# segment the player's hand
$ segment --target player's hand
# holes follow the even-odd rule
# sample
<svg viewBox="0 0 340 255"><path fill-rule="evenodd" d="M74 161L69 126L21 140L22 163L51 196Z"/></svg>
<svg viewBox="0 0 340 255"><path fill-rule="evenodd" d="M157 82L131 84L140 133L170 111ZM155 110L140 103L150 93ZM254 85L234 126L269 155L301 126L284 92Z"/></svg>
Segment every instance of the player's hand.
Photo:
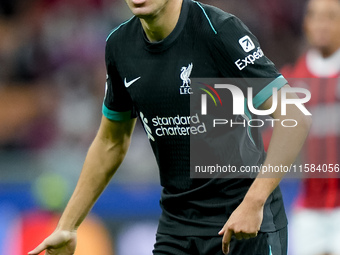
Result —
<svg viewBox="0 0 340 255"><path fill-rule="evenodd" d="M39 245L33 250L28 253L30 255L37 255L43 251L46 250L46 255L73 255L75 251L77 239L77 236L76 231L74 231L56 230Z"/></svg>
<svg viewBox="0 0 340 255"><path fill-rule="evenodd" d="M236 209L231 215L226 223L223 227L218 234L223 235L222 244L222 250L225 255L229 252L230 242L233 235L239 240L243 239L247 239L251 238L256 237L261 225L263 218L263 205L260 205L252 201L246 201L244 200Z"/></svg>

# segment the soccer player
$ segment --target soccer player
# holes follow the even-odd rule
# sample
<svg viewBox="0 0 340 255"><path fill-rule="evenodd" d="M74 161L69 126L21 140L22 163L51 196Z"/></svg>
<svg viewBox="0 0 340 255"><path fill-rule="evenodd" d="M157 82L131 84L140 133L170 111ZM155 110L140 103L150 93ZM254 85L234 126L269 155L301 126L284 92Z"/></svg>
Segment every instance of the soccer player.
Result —
<svg viewBox="0 0 340 255"><path fill-rule="evenodd" d="M333 164L340 164L340 132L339 121L340 87L339 83L340 69L340 0L309 0L307 6L304 21L304 28L310 47L298 60L294 66L287 66L281 71L287 78L294 78L300 87L302 83L309 89L313 96L308 103L309 109L313 115L314 124L310 131L310 135L306 142L306 149L302 155L303 162L317 166ZM340 181L337 174L331 173L330 169L321 175L326 178L307 178L303 180L298 200L293 212L291 221L292 241L292 250L294 254L303 255L340 254Z"/></svg>
<svg viewBox="0 0 340 255"><path fill-rule="evenodd" d="M272 62L265 57L256 38L239 19L214 7L190 0L126 0L134 16L111 32L108 37L106 46L107 86L103 107L103 115L99 130L89 150L76 188L54 232L29 254L37 254L46 249L49 254L72 255L75 249L77 229L121 163L127 151L137 115L142 122L158 163L163 189L160 202L162 209L153 255L168 254L203 254L210 255L227 253L234 254L267 254L282 255L287 253L287 222L278 185L284 173L277 173L274 177L265 173L261 174L264 178L249 179L223 178L198 179L190 178L190 136L200 139L198 132L190 127L190 120L197 122L197 117L190 115L190 101L193 85L190 79L195 77L210 78L264 78L253 84L254 104L261 109L271 109L273 88L278 88L278 106L272 115L276 120L295 119L299 124L293 128L287 128L276 124L266 158L258 129L249 130L241 125L227 130L221 137L211 137L224 145L222 152L210 147L209 152L218 155L239 167L243 164L271 166L279 165L288 166L293 163L303 144L310 126L310 118L293 105L287 105L287 116L281 115L281 87L289 87ZM286 97L298 99L294 93L288 93Z"/></svg>

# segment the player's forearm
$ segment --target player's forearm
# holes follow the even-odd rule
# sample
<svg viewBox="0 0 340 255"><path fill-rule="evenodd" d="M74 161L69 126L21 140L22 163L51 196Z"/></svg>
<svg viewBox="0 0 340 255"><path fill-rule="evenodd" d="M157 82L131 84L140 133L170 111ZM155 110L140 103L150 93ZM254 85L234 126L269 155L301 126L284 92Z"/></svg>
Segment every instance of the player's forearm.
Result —
<svg viewBox="0 0 340 255"><path fill-rule="evenodd" d="M288 167L294 163L304 143L311 125L311 118L296 111L284 117L287 119L293 119L297 120L298 124L297 126L293 128L284 127L280 125L276 125L274 128L271 140L269 145L266 159L263 165L264 167L269 166L284 166ZM247 200L251 200L256 201L263 205L269 196L278 185L281 180L285 175L284 171L274 173L267 171L262 171L258 176L250 188L245 198Z"/></svg>
<svg viewBox="0 0 340 255"><path fill-rule="evenodd" d="M78 183L72 196L58 224L58 228L66 230L72 230L77 229L92 207L99 196L103 191L114 173L122 161L125 153L121 148L121 146L117 145L112 148L105 144L99 139L95 139L88 152Z"/></svg>
<svg viewBox="0 0 340 255"><path fill-rule="evenodd" d="M58 225L58 229L69 230L77 229L92 207L99 196L103 191L117 169L123 160L130 144L130 138L132 131L133 122L116 126L112 128L111 124L108 120L103 119L102 125L87 154L81 174L74 192L68 204L63 213Z"/></svg>

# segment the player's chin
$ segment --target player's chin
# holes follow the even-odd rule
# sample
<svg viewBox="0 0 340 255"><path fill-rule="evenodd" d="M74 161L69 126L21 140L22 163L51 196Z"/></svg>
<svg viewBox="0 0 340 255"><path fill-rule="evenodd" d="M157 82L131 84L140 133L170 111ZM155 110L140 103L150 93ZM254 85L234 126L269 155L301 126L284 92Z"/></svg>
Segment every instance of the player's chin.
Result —
<svg viewBox="0 0 340 255"><path fill-rule="evenodd" d="M326 41L322 41L320 42L316 42L313 44L314 48L315 48L321 51L321 52L326 51L326 52L331 48L332 44Z"/></svg>
<svg viewBox="0 0 340 255"><path fill-rule="evenodd" d="M146 8L134 8L133 10L132 8L132 13L137 17L141 19L147 19L153 16L153 13L149 10Z"/></svg>

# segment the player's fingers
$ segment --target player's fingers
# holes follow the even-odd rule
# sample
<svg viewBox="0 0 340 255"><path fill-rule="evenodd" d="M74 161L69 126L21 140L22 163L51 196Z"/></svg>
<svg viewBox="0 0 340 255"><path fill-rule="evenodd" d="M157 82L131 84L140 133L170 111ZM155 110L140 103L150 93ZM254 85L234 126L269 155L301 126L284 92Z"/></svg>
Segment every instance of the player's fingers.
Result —
<svg viewBox="0 0 340 255"><path fill-rule="evenodd" d="M234 234L236 238L237 239L239 240L244 239L248 239L253 238L257 236L257 232L253 233L249 233L241 232L240 233L236 233Z"/></svg>
<svg viewBox="0 0 340 255"><path fill-rule="evenodd" d="M244 238L245 234L241 232L234 232L234 235L237 240L242 240Z"/></svg>
<svg viewBox="0 0 340 255"><path fill-rule="evenodd" d="M241 233L242 239L250 239L252 236L250 234L246 233Z"/></svg>
<svg viewBox="0 0 340 255"><path fill-rule="evenodd" d="M37 255L46 249L47 247L44 242L42 243L35 248L35 249L27 253L30 255Z"/></svg>
<svg viewBox="0 0 340 255"><path fill-rule="evenodd" d="M250 238L253 238L257 236L258 234L257 230L256 232L250 233L248 234Z"/></svg>
<svg viewBox="0 0 340 255"><path fill-rule="evenodd" d="M230 242L233 234L233 231L231 229L227 228L226 230L225 228L224 234L222 240L222 250L224 254L227 254L229 251Z"/></svg>

